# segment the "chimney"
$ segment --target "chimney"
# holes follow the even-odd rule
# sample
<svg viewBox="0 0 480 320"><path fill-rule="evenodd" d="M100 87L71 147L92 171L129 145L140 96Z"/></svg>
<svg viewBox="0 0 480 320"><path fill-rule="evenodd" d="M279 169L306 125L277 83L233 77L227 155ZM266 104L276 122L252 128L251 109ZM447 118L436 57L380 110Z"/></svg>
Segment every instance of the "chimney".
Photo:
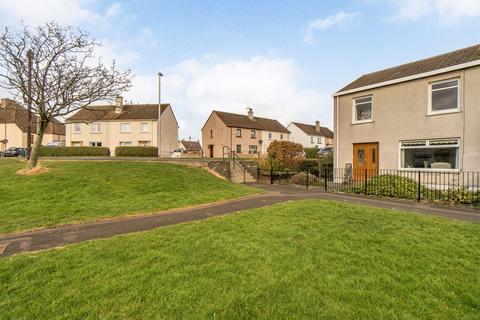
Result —
<svg viewBox="0 0 480 320"><path fill-rule="evenodd" d="M121 113L123 110L123 97L121 96L117 96L115 99L115 113Z"/></svg>
<svg viewBox="0 0 480 320"><path fill-rule="evenodd" d="M317 120L315 123L315 130L318 132L320 132L320 121Z"/></svg>
<svg viewBox="0 0 480 320"><path fill-rule="evenodd" d="M248 113L248 117L250 120L254 120L253 111L253 109L249 107L250 108L247 108Z"/></svg>

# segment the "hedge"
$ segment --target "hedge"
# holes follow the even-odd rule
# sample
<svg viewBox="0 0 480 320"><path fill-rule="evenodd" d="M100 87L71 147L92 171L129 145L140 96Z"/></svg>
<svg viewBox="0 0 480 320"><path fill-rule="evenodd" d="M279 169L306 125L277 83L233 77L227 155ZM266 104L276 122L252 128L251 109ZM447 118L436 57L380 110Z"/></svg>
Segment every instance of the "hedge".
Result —
<svg viewBox="0 0 480 320"><path fill-rule="evenodd" d="M87 146L89 147L41 147L40 152L40 156L47 157L54 157L59 156L57 157L80 156L110 156L110 151L108 147L93 147Z"/></svg>
<svg viewBox="0 0 480 320"><path fill-rule="evenodd" d="M318 156L319 149L318 147L314 147L312 148L304 148L305 156L305 158L310 159L316 159Z"/></svg>
<svg viewBox="0 0 480 320"><path fill-rule="evenodd" d="M115 156L132 157L158 157L158 149L157 147L147 146L122 146L120 147L116 147L115 150Z"/></svg>

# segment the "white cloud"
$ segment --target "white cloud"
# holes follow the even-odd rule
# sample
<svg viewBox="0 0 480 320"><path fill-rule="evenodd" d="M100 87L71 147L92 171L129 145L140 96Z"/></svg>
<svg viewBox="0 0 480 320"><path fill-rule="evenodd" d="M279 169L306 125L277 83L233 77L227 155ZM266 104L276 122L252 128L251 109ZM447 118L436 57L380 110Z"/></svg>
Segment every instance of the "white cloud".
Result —
<svg viewBox="0 0 480 320"><path fill-rule="evenodd" d="M393 20L401 20L405 19L410 20L415 19L419 19L428 15L434 15L437 17L439 25L446 26L451 26L459 22L465 18L476 18L480 17L480 0L397 0L387 0L398 8L398 12L390 18Z"/></svg>
<svg viewBox="0 0 480 320"><path fill-rule="evenodd" d="M316 90L301 89L298 83L301 75L293 60L256 56L248 59L221 61L213 61L208 58L187 60L180 63L165 71L165 76L162 80L162 100L171 103L181 126L180 130L181 138L190 136L200 138L201 134L201 128L212 110L220 110L246 114L246 106L254 109L255 115L274 118L286 125L291 121L303 121L312 123L317 119L326 124L331 125L331 97ZM150 76L137 76L134 82L134 86L130 92L126 94L126 98L138 102L157 102L157 78L155 74Z"/></svg>
<svg viewBox="0 0 480 320"><path fill-rule="evenodd" d="M0 0L0 15L2 20L2 24L7 25L15 24L22 20L29 25L37 25L49 21L54 20L62 24L70 25L89 24L97 26L104 23L108 19L118 15L121 11L121 7L117 2L111 5L104 14L97 12L91 8L95 1L89 0L43 0L39 1L25 0Z"/></svg>
<svg viewBox="0 0 480 320"><path fill-rule="evenodd" d="M346 13L342 11L334 15L332 15L322 19L319 19L309 22L306 29L304 33L304 42L309 42L313 41L313 35L314 31L319 30L323 31L327 30L336 26L342 25L349 22L354 19L357 15L357 13Z"/></svg>

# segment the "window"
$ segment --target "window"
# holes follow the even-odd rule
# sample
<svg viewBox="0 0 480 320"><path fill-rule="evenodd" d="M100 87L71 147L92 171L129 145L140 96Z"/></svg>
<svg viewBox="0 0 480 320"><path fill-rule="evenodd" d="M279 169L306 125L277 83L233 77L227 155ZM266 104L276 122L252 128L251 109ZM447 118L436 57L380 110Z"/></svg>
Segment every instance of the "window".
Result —
<svg viewBox="0 0 480 320"><path fill-rule="evenodd" d="M213 136L213 130L210 130L210 137L212 140Z"/></svg>
<svg viewBox="0 0 480 320"><path fill-rule="evenodd" d="M271 141L272 137L272 133L270 131L268 134L268 137Z"/></svg>
<svg viewBox="0 0 480 320"><path fill-rule="evenodd" d="M249 145L249 154L256 154L257 152L257 146L255 145Z"/></svg>
<svg viewBox="0 0 480 320"><path fill-rule="evenodd" d="M459 79L449 80L430 84L429 110L429 114L453 112L460 110L459 103Z"/></svg>
<svg viewBox="0 0 480 320"><path fill-rule="evenodd" d="M255 130L251 130L251 138L255 139L256 137L256 131Z"/></svg>
<svg viewBox="0 0 480 320"><path fill-rule="evenodd" d="M102 142L89 142L89 146L94 147L100 147L102 146Z"/></svg>
<svg viewBox="0 0 480 320"><path fill-rule="evenodd" d="M314 137L312 136L310 136L310 143L314 143Z"/></svg>
<svg viewBox="0 0 480 320"><path fill-rule="evenodd" d="M241 129L236 129L236 137L241 137Z"/></svg>
<svg viewBox="0 0 480 320"><path fill-rule="evenodd" d="M144 146L144 147L146 146L150 146L150 141L138 141L138 145L140 146Z"/></svg>
<svg viewBox="0 0 480 320"><path fill-rule="evenodd" d="M131 146L132 144L132 142L130 141L120 141L119 144L119 146Z"/></svg>
<svg viewBox="0 0 480 320"><path fill-rule="evenodd" d="M405 141L400 143L401 157L401 168L443 169L458 169L459 149L459 139L433 139L431 140L425 140Z"/></svg>
<svg viewBox="0 0 480 320"><path fill-rule="evenodd" d="M236 146L236 153L241 153L241 146L242 145L238 144Z"/></svg>
<svg viewBox="0 0 480 320"><path fill-rule="evenodd" d="M321 144L322 143L321 138L322 137L317 137L317 144Z"/></svg>
<svg viewBox="0 0 480 320"><path fill-rule="evenodd" d="M358 123L371 122L373 118L372 119L373 107L372 96L367 96L369 97L362 97L354 99L353 118L353 123Z"/></svg>
<svg viewBox="0 0 480 320"><path fill-rule="evenodd" d="M130 127L130 123L120 123L120 132L123 133L130 133L131 131Z"/></svg>
<svg viewBox="0 0 480 320"><path fill-rule="evenodd" d="M100 133L101 131L101 124L99 123L92 123L91 126L91 133Z"/></svg>
<svg viewBox="0 0 480 320"><path fill-rule="evenodd" d="M74 123L74 133L81 133L81 124L79 123Z"/></svg>
<svg viewBox="0 0 480 320"><path fill-rule="evenodd" d="M283 134L280 134L280 140L283 140Z"/></svg>
<svg viewBox="0 0 480 320"><path fill-rule="evenodd" d="M149 131L149 127L148 123L141 123L141 133L148 133Z"/></svg>

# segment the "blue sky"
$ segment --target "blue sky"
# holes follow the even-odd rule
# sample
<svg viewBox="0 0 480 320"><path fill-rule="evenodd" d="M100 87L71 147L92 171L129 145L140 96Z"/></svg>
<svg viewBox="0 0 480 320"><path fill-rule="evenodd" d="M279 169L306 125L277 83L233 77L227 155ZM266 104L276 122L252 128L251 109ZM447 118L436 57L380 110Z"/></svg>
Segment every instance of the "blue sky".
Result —
<svg viewBox="0 0 480 320"><path fill-rule="evenodd" d="M332 123L331 94L361 74L479 43L480 39L480 0L362 0L314 1L306 0L258 1L163 0L155 1L45 0L41 1L29 0L0 1L0 20L3 25L15 25L21 20L32 26L51 19L87 30L105 45L97 52L107 62L115 58L121 68L130 68L136 75L133 89L125 94L125 99L137 102L157 102L156 72L161 71L165 74L162 85L163 102L171 102L181 126L180 137L199 138L201 127L212 109L244 113L247 106L253 107L256 115L277 118L286 125L291 121L313 122L317 119L328 126Z"/></svg>

